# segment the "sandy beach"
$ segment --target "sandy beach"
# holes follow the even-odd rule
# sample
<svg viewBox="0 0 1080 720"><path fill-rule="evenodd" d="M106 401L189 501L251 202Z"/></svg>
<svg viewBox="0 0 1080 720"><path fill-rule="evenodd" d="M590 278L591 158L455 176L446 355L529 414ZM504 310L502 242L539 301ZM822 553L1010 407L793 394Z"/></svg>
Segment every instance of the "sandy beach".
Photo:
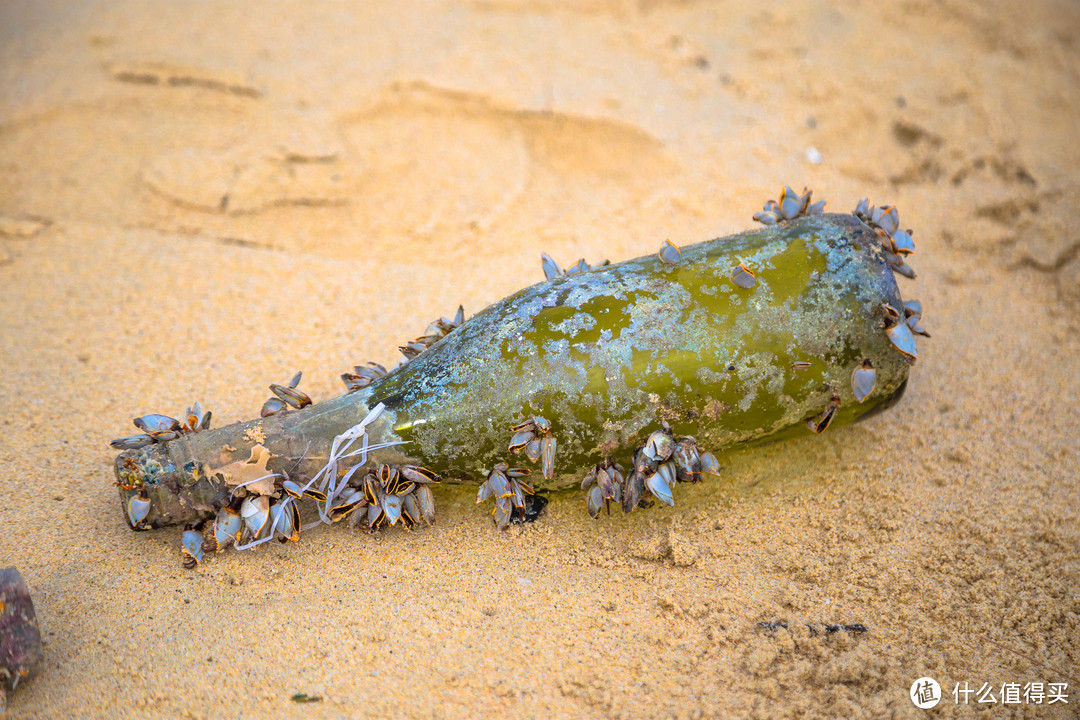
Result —
<svg viewBox="0 0 1080 720"><path fill-rule="evenodd" d="M792 2L762 10L756 2L490 0L404 3L117 3L5 2L0 9L0 366L0 566L16 565L32 590L45 648L45 667L10 696L8 718L687 718L1080 717L1080 232L1069 218L1080 205L1080 5L1069 2ZM397 362L397 346L463 303L468 315L542 278L539 257L617 261L742 230L782 185L810 186L831 212L849 212L861 198L898 206L902 226L914 228L916 278L900 288L923 303L928 332L900 405L865 422L721 457L722 477L680 490L676 506L590 520L580 492L555 493L540 520L499 532L469 487L438 487L436 527L371 535L336 526L307 533L299 543L214 555L192 572L182 568L178 528L131 533L117 499L109 440L134 433L130 418L150 412L178 413L198 398L220 425L257 416L268 387L300 370L315 401L342 393L339 374L364 361ZM955 703L955 685L1069 683L1067 703ZM937 679L945 697L930 713L912 705L908 687L923 675Z"/></svg>

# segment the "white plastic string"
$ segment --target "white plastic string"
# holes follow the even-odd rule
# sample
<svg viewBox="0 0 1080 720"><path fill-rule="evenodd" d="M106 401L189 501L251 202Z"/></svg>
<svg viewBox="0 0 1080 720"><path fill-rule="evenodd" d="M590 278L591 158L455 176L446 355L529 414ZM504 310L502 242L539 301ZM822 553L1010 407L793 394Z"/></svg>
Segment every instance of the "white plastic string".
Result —
<svg viewBox="0 0 1080 720"><path fill-rule="evenodd" d="M308 482L300 491L305 491L317 482L321 481L320 489L325 488L336 475L339 461L357 454L361 454L360 465L366 463L366 454L368 450L366 427L377 419L381 414L385 407L383 403L378 403L361 422L335 437L333 441L327 462ZM358 438L362 438L362 446L359 451L345 453ZM392 444L400 444L404 441L400 441ZM382 444L383 448L388 445Z"/></svg>
<svg viewBox="0 0 1080 720"><path fill-rule="evenodd" d="M258 540L256 540L244 545L233 545L234 549L237 551L247 550L268 542L274 538L273 532L275 528L271 528L271 532L268 536Z"/></svg>
<svg viewBox="0 0 1080 720"><path fill-rule="evenodd" d="M233 493L237 489L260 481L265 479L278 477L281 475L278 473L273 473L251 480L241 483L233 487L232 489Z"/></svg>
<svg viewBox="0 0 1080 720"><path fill-rule="evenodd" d="M301 532L320 524L331 524L330 513L334 503L347 487L352 475L367 463L368 452L375 450L407 443L407 441L398 441L379 443L369 445L367 427L379 417L385 408L384 403L379 403L356 425L335 437L326 464L298 491L301 495L318 482L326 497L324 508L317 505L320 520L307 524L297 530ZM283 509L274 521L267 537L242 545L233 544L234 549L241 551L255 547L271 540L284 513ZM341 479L337 480L339 462L358 456L359 460L346 473ZM243 483L238 487L279 475L274 474ZM358 439L361 447L351 449Z"/></svg>
<svg viewBox="0 0 1080 720"><path fill-rule="evenodd" d="M384 442L371 447L368 442L367 426L374 422L381 414L385 408L384 403L378 403L361 422L336 437L333 441L327 462L309 481L302 490L306 490L318 481L326 496L324 507L318 509L320 520L326 524L331 524L330 513L333 504L344 489L356 468L366 464L368 452L375 449L402 444L406 441ZM360 455L360 459L345 477L338 481L338 468L340 461ZM361 444L360 448L354 450L350 449L358 439Z"/></svg>

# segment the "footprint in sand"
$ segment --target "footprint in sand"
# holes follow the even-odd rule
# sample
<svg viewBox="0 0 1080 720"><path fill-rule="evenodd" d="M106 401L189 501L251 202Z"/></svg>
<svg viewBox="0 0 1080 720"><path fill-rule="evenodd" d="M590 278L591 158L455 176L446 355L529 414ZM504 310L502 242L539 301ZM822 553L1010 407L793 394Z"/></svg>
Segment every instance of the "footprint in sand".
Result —
<svg viewBox="0 0 1080 720"><path fill-rule="evenodd" d="M345 204L355 183L351 165L343 160L337 137L320 118L307 113L275 108L270 112L261 113L248 121L246 138L227 148L192 148L160 154L143 167L140 180L153 192L178 206L203 212L235 215L254 213L273 207L288 205L324 206Z"/></svg>
<svg viewBox="0 0 1080 720"><path fill-rule="evenodd" d="M487 96L432 86L420 80L389 85L372 106L341 121L342 133L364 168L359 195L351 210L357 221L376 233L394 234L404 227L419 233L485 231L512 214L522 203L548 197L556 206L610 184L629 194L670 171L659 141L637 128L611 121L504 106Z"/></svg>
<svg viewBox="0 0 1080 720"><path fill-rule="evenodd" d="M196 150L181 151L158 156L144 168L140 178L152 191L181 207L204 212L236 214L255 213L271 207L286 205L326 206L344 204L348 200L346 170L335 156L314 158L288 153L260 154L256 151L242 149L226 151Z"/></svg>
<svg viewBox="0 0 1080 720"><path fill-rule="evenodd" d="M263 93L245 78L238 74L223 70L200 68L165 62L143 61L119 61L109 64L108 70L114 79L121 82L169 87L197 87L242 96L257 98Z"/></svg>
<svg viewBox="0 0 1080 720"><path fill-rule="evenodd" d="M50 225L51 221L42 218L30 217L12 217L4 215L0 215L0 236L23 239L31 238L42 230Z"/></svg>
<svg viewBox="0 0 1080 720"><path fill-rule="evenodd" d="M423 234L490 228L506 211L527 185L530 173L530 158L519 128L484 115L459 112L456 108L420 107L405 103L382 107L347 124L344 134L365 169L355 211L364 227L394 235L402 226Z"/></svg>
<svg viewBox="0 0 1080 720"><path fill-rule="evenodd" d="M47 227L52 224L50 220L28 216L24 217L15 217L0 215L0 240L25 240L33 237ZM15 260L15 251L5 242L0 244L0 267L12 264Z"/></svg>

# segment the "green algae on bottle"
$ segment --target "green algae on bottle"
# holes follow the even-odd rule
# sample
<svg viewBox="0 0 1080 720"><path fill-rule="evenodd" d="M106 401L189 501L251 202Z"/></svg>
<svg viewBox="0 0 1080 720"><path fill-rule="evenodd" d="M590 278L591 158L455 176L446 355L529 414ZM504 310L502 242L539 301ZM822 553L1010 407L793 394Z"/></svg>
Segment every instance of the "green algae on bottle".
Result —
<svg viewBox="0 0 1080 720"><path fill-rule="evenodd" d="M371 363L343 376L348 393L315 405L295 386L274 385L262 418L211 430L199 406L184 423L156 414L135 420L149 434L118 440L117 478L129 522L137 529L214 519L249 495L266 496L269 504L314 502L324 523L344 519L368 527L419 522L430 502L428 484L440 478L480 483L479 499L495 498L495 522L503 527L524 513L536 488L583 487L590 515L612 500L628 511L657 499L671 505L676 486L717 472L716 454L746 444L823 432L889 406L901 396L916 356L922 305L902 300L894 275L915 276L904 259L914 248L909 231L900 230L895 208L860 203L854 214L822 214L822 204L787 188L756 217L765 228L679 248L668 240L655 255L592 267L582 261L564 271L545 254L543 266L547 280L519 291L466 320L463 313L431 323L425 334L401 348L406 360L390 370ZM281 530L278 522L236 536L250 542L273 538ZM303 493L287 493L286 481Z"/></svg>

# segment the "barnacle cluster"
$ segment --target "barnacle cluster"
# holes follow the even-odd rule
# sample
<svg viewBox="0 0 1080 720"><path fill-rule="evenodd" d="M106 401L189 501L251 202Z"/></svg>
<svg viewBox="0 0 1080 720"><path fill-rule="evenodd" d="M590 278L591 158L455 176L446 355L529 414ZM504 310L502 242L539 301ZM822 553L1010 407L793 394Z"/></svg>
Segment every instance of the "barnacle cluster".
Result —
<svg viewBox="0 0 1080 720"><path fill-rule="evenodd" d="M611 262L605 259L593 265L587 264L583 257L576 263L563 270L547 253L542 253L541 258L541 264L546 279L551 280L558 277L574 275L607 266Z"/></svg>
<svg viewBox="0 0 1080 720"><path fill-rule="evenodd" d="M407 527L413 527L422 520L432 526L435 522L435 506L430 484L440 482L440 477L425 468L413 466L396 467L383 462L365 475L362 485L363 490L362 497L356 492L349 495L350 506L341 517L345 517L351 512L366 508L365 518L368 528L376 530L385 525L394 526L400 521ZM350 522L350 527L359 524L361 516L357 513Z"/></svg>
<svg viewBox="0 0 1080 720"><path fill-rule="evenodd" d="M192 433L209 428L212 412L203 410L200 403L196 402L185 414L183 423L176 419L162 414L150 414L133 419L134 426L146 433L110 441L110 446L118 450L138 449L156 443L164 443L177 438L184 433Z"/></svg>
<svg viewBox="0 0 1080 720"><path fill-rule="evenodd" d="M510 428L512 436L507 450L512 454L517 455L524 449L526 455L532 463L541 462L543 478L551 479L554 475L554 462L557 443L552 431L550 422L543 417L535 416Z"/></svg>
<svg viewBox="0 0 1080 720"><path fill-rule="evenodd" d="M694 438L687 436L677 438L665 422L663 428L652 432L634 454L630 473L626 473L623 465L607 459L591 468L580 485L585 494L588 513L595 519L613 501L621 506L626 514L638 507L648 507L653 504L650 495L669 505L674 505L673 491L676 483L697 483L703 474L719 474L718 461L712 453L700 451ZM507 463L499 462L489 473L477 496L478 503L494 497L497 505L493 512L496 525L502 529L507 528L516 513L524 513L526 494L533 494L533 487L520 479L531 474L527 468L509 468ZM512 435L509 450L516 454L523 448L531 461L542 460L545 474L553 471L555 442L549 421L540 417L535 417L511 428Z"/></svg>
<svg viewBox="0 0 1080 720"><path fill-rule="evenodd" d="M645 443L634 452L632 470L626 475L623 465L608 459L598 464L587 473L580 487L586 492L586 508L593 518L599 517L601 510L606 508L610 511L610 502L619 503L626 514L638 507L650 507L652 503L645 491L669 506L674 505L674 489L677 483L698 483L702 474L719 474L718 461L712 453L700 450L695 439L689 436L676 438L666 423L663 428L650 434Z"/></svg>
<svg viewBox="0 0 1080 720"><path fill-rule="evenodd" d="M372 383L393 372L417 357L466 321L463 306L459 305L454 318L441 317L429 324L422 335L398 348L405 357L390 369L376 362L368 362L366 366L358 365L354 367L354 372L341 374L341 378L350 393L367 387Z"/></svg>
<svg viewBox="0 0 1080 720"><path fill-rule="evenodd" d="M288 385L282 385L275 383L270 384L269 388L274 396L268 399L261 408L260 415L265 418L285 411L289 408L301 409L313 403L311 397L297 389L302 377L302 372L297 372L290 381Z"/></svg>
<svg viewBox="0 0 1080 720"><path fill-rule="evenodd" d="M895 206L883 206L870 207L868 197L858 203L853 214L874 230L881 241L888 263L894 271L910 279L915 279L916 275L914 270L906 264L905 257L915 252L911 229L900 230L898 212Z"/></svg>
<svg viewBox="0 0 1080 720"><path fill-rule="evenodd" d="M389 371L381 364L369 361L366 366L354 366L354 373L342 373L341 378L346 386L348 392L353 392L365 388L373 382L387 375Z"/></svg>
<svg viewBox="0 0 1080 720"><path fill-rule="evenodd" d="M917 276L915 272L904 259L915 252L912 236L913 230L900 230L898 209L894 206L871 206L867 197L858 203L853 214L874 231L881 243L882 251L888 264L893 271L911 280ZM899 352L912 364L917 358L917 349L914 335L930 336L919 324L922 314L922 304L917 301L903 302L903 310L886 305L886 335ZM853 374L853 388L856 379Z"/></svg>
<svg viewBox="0 0 1080 720"><path fill-rule="evenodd" d="M413 359L433 345L459 326L464 323L464 309L460 304L454 318L450 319L443 317L430 323L423 334L399 349L405 357L406 361Z"/></svg>
<svg viewBox="0 0 1080 720"><path fill-rule="evenodd" d="M776 225L780 223L802 217L822 214L826 201L821 201L811 204L812 190L804 188L804 193L800 195L789 186L785 186L780 193L779 200L767 200L762 211L754 214L753 219L768 226Z"/></svg>
<svg viewBox="0 0 1080 720"><path fill-rule="evenodd" d="M533 485L521 479L532 474L528 468L511 468L508 463L499 461L486 475L486 479L479 489L476 502L481 503L492 498L496 499L492 517L499 529L506 529L515 518L520 520L525 518L528 505L528 496L535 495ZM507 451L514 455L519 455L524 451L526 457L533 463L540 462L543 478L548 479L554 478L555 458L557 443L549 420L540 416L534 416L510 427L511 438Z"/></svg>
<svg viewBox="0 0 1080 720"><path fill-rule="evenodd" d="M283 472L259 478L233 490L229 504L219 509L210 528L192 527L182 534L181 543L189 568L201 562L206 552L222 551L232 545L238 550L246 550L275 539L282 543L299 541L300 532L311 526L302 526L300 514L302 500L310 500L319 519L313 525L336 523L347 519L350 527L362 526L372 531L400 523L410 529L422 521L429 525L435 524L435 503L430 486L442 480L437 474L419 466L397 466L381 463L372 467L360 478L357 473L348 472L341 483L316 485L314 479L291 479ZM257 481L274 479L268 494L261 494Z"/></svg>
<svg viewBox="0 0 1080 720"><path fill-rule="evenodd" d="M581 488L586 494L586 504L588 513L594 518L599 517L601 510L607 508L610 514L610 501L621 505L623 496L623 486L625 482L623 465L609 461L605 461L593 467L586 475L581 484Z"/></svg>
<svg viewBox="0 0 1080 720"><path fill-rule="evenodd" d="M527 495L534 495L535 491L532 485L521 479L532 474L528 468L510 468L507 463L499 462L488 473L485 481L478 490L476 502L481 503L492 498L496 499L493 513L494 522L501 529L506 529L515 517L524 518L527 505Z"/></svg>

